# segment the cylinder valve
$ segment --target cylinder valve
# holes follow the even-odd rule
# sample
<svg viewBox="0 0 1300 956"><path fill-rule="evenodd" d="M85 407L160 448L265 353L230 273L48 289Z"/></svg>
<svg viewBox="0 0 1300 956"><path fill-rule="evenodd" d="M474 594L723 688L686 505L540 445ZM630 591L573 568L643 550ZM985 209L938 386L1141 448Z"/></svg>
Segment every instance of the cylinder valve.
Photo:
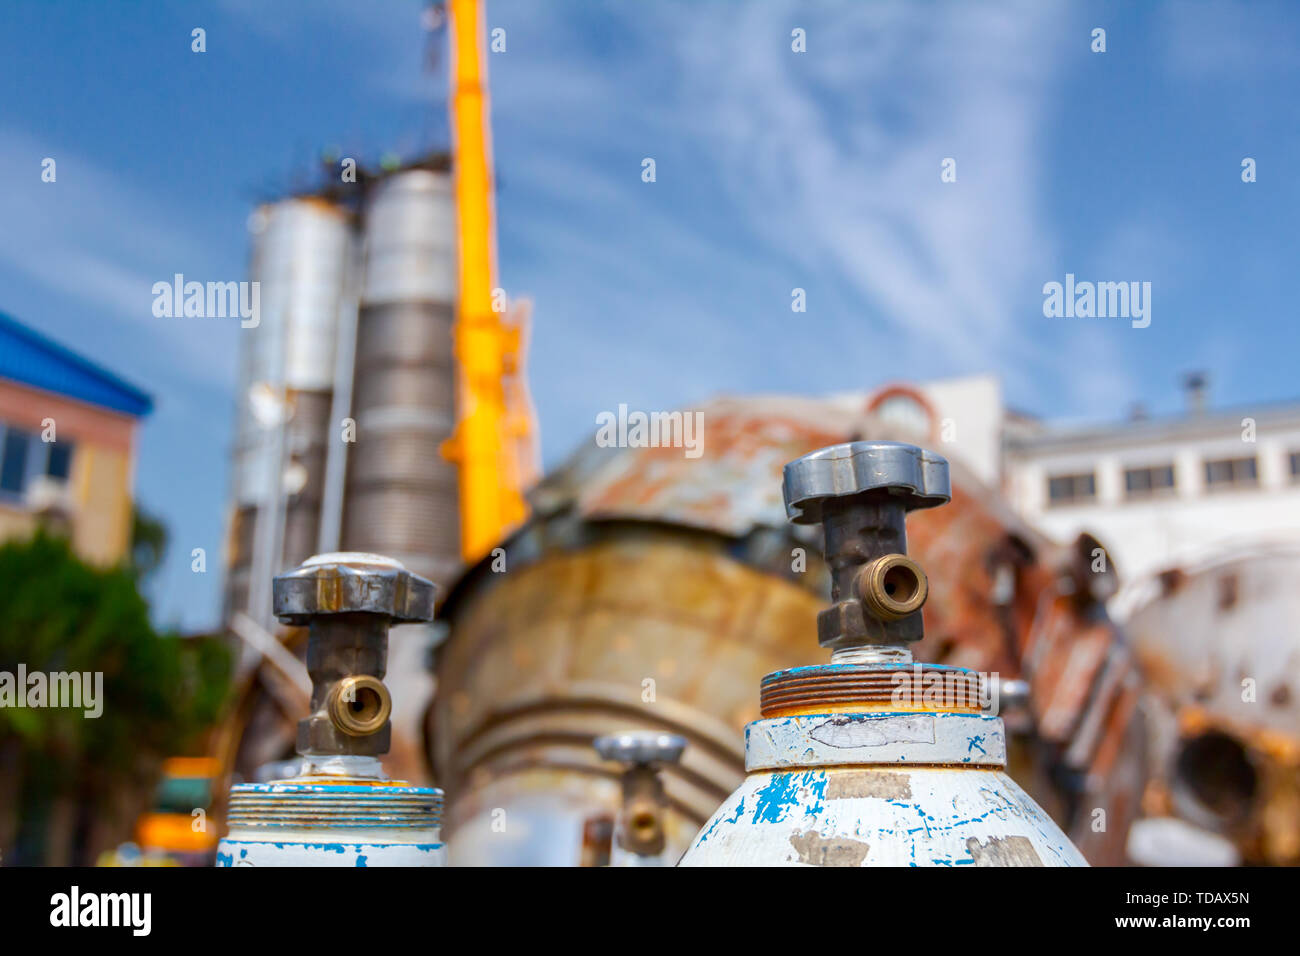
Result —
<svg viewBox="0 0 1300 956"><path fill-rule="evenodd" d="M618 846L623 853L616 861L629 865L672 865L674 859L663 860L667 842L665 828L668 799L660 774L662 767L678 763L686 744L685 738L675 734L644 731L601 736L594 741L595 750L603 759L621 764L622 804L616 829Z"/></svg>
<svg viewBox="0 0 1300 956"><path fill-rule="evenodd" d="M267 784L240 784L232 787L227 816L229 832L218 848L217 866L441 866L445 855L440 836L442 791L386 779L378 759L390 746L392 699L384 682L390 625L429 621L433 618L435 585L388 558L371 554L340 553L317 556L274 580L273 607L282 623L308 627L307 667L312 681L311 713L299 723L297 748L304 761L299 776Z"/></svg>
<svg viewBox="0 0 1300 956"><path fill-rule="evenodd" d="M926 571L907 554L906 515L911 511L945 504L952 497L946 459L914 446L890 442L864 441L830 446L790 462L784 469L784 500L791 521L823 526L826 562L832 578L831 605L817 616L818 641L831 652L831 663L777 671L764 677L760 690L761 718L746 726L746 779L698 834L680 865L975 866L1031 865L1056 866L1087 865L1079 853L1039 806L1005 774L1005 731L985 692L996 677L954 667L913 663L911 645L923 636L922 610L930 590Z"/></svg>

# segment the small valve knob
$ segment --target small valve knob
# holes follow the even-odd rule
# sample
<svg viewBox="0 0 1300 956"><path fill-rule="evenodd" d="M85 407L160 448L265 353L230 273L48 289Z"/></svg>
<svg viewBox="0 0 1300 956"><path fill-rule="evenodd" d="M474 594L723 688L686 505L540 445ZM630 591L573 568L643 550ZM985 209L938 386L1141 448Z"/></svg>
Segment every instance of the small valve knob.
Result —
<svg viewBox="0 0 1300 956"><path fill-rule="evenodd" d="M928 595L928 579L919 564L907 556L905 513L941 505L952 499L948 463L942 456L910 444L881 441L860 441L826 447L788 463L784 470L783 493L788 515L794 523L823 525L826 561L832 576L832 606L818 615L819 643L832 649L834 662L859 659L864 651L878 660L910 658L907 645L922 638L923 628L920 611Z"/></svg>
<svg viewBox="0 0 1300 956"><path fill-rule="evenodd" d="M599 756L605 760L631 766L658 766L675 763L679 760L686 745L686 739L680 735L648 731L639 731L601 736L595 739L594 746Z"/></svg>
<svg viewBox="0 0 1300 956"><path fill-rule="evenodd" d="M363 613L381 616L396 624L426 622L433 619L436 587L433 583L409 571L398 561L381 555L357 552L337 552L317 555L309 558L298 568L275 577L273 584L273 611L281 621L288 624L308 625L319 615Z"/></svg>
<svg viewBox="0 0 1300 956"><path fill-rule="evenodd" d="M827 500L851 497L874 491L883 491L898 500L906 511L943 505L951 499L948 463L943 457L910 444L885 441L858 441L830 446L817 450L788 463L783 470L783 494L789 518L795 523L814 524L823 521L823 505Z"/></svg>

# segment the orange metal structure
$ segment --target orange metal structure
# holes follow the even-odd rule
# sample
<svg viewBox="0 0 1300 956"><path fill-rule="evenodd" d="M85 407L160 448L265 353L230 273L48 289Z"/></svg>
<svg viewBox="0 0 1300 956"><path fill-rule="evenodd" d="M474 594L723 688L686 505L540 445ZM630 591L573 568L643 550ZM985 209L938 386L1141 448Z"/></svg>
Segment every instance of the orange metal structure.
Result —
<svg viewBox="0 0 1300 956"><path fill-rule="evenodd" d="M517 311L518 320L506 319L504 296L496 286L495 214L486 66L483 55L482 3L477 0L449 0L450 98L454 191L458 219L459 293L455 331L458 410L456 432L443 446L444 457L458 464L462 558L469 563L479 559L528 515L523 488L536 476L535 425L522 373L526 311Z"/></svg>

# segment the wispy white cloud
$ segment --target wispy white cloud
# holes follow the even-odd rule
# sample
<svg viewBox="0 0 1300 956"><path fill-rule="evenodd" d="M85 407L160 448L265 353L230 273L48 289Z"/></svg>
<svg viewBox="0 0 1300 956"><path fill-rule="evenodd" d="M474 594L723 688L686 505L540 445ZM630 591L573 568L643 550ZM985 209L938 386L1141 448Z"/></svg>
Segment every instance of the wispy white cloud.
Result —
<svg viewBox="0 0 1300 956"><path fill-rule="evenodd" d="M712 50L694 34L684 45L689 86L714 90L699 121L713 126L731 174L723 179L749 227L773 246L809 265L826 262L872 306L892 337L921 341L927 350L953 364L1008 372L1034 348L1016 314L1037 272L1044 238L1051 233L1036 203L1041 156L1034 139L1053 65L1041 6L991 13L988 8L865 5L838 9L833 17L812 19L795 6L784 19L763 6L748 6L728 30L705 31L726 46ZM787 36L772 33L782 20L809 30L809 53L791 54ZM957 183L940 183L940 163L949 156L956 160ZM840 51L821 64L819 48ZM849 50L870 50L858 60L845 54Z"/></svg>
<svg viewBox="0 0 1300 956"><path fill-rule="evenodd" d="M76 300L95 316L94 321L121 323L124 334L141 343L155 375L176 371L189 380L227 388L233 374L236 335L219 320L154 318L152 283L171 280L175 272L188 272L193 279L237 280L244 277L198 275L212 254L198 233L185 225L175 209L59 144L11 130L0 132L0 155L9 169L27 169L26 176L13 176L0 195L0 219L7 227L0 231L0 262L55 294ZM48 183L41 181L41 161L46 157L55 159L56 181ZM42 316L25 316L25 320L39 325Z"/></svg>
<svg viewBox="0 0 1300 956"><path fill-rule="evenodd" d="M957 5L847 4L821 8L767 2L760 4L664 4L600 7L599 55L574 56L581 39L532 5L497 7L516 52L495 59L499 129L551 150L511 163L517 185L586 210L529 226L550 240L617 215L658 254L618 270L642 269L645 287L676 262L708 259L725 282L755 284L781 268L825 302L832 297L816 286L829 282L850 290L838 314L815 316L817 341L846 343L841 354L877 356L875 376L889 375L888 366L926 374L991 370L1003 374L1013 395L1034 395L1042 380L1079 375L1075 363L1045 344L1034 299L1059 240L1041 203L1046 109L1060 61L1062 10L1031 2L1000 9ZM613 183L607 175L609 151L623 149L634 162L639 149L673 152L691 168L680 173L717 186L707 209L661 207L633 176ZM733 329L731 354L772 364L807 362L817 352L805 342L781 342ZM705 248L710 225L701 216L726 216L724 241ZM957 159L958 183L940 183L940 162L948 156ZM808 53L792 53L789 32L796 26L807 30Z"/></svg>

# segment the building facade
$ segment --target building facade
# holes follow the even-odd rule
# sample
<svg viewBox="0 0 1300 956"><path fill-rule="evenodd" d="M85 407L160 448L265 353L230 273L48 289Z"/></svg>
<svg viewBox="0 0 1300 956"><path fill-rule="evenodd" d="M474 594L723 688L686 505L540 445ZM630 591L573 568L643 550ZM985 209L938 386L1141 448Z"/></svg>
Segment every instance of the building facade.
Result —
<svg viewBox="0 0 1300 956"><path fill-rule="evenodd" d="M1185 413L1155 418L1139 415L1110 424L1083 426L1043 421L1006 409L996 377L980 376L928 383L886 385L869 393L840 396L837 400L868 412L965 464L988 486L999 489L1012 508L1038 529L1064 545L1086 532L1101 541L1123 584L1110 609L1125 617L1161 573L1240 552L1300 542L1300 403L1281 403L1237 409L1206 409L1202 379L1194 379Z"/></svg>
<svg viewBox="0 0 1300 956"><path fill-rule="evenodd" d="M149 395L0 312L0 539L30 536L41 524L66 532L77 555L91 564L112 565L126 558L130 549L136 428L153 407Z"/></svg>
<svg viewBox="0 0 1300 956"><path fill-rule="evenodd" d="M1241 550L1300 542L1300 404L1212 412L1195 410L1178 417L1136 420L1095 428L1032 427L1009 431L1004 449L1005 490L1018 511L1046 532L1059 539L1087 529L1105 543L1129 594L1158 573Z"/></svg>

